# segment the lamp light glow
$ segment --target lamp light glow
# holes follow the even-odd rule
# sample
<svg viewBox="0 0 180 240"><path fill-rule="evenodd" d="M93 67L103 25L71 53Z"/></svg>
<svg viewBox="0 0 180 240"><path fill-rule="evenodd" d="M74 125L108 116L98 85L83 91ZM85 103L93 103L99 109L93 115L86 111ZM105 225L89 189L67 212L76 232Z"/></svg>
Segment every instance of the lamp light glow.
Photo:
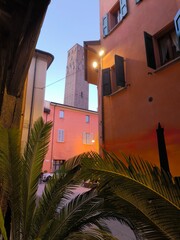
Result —
<svg viewBox="0 0 180 240"><path fill-rule="evenodd" d="M92 64L93 68L96 69L97 69L98 65L98 64L95 60Z"/></svg>
<svg viewBox="0 0 180 240"><path fill-rule="evenodd" d="M103 56L105 52L104 53L104 49L101 49L99 52L99 56L102 57Z"/></svg>

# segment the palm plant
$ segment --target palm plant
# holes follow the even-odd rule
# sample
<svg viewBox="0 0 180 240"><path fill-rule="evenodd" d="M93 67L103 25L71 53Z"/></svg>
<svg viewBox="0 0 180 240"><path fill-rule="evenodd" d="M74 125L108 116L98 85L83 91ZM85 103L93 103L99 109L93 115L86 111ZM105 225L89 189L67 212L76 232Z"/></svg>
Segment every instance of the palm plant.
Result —
<svg viewBox="0 0 180 240"><path fill-rule="evenodd" d="M106 212L104 209L104 200L97 195L97 191L93 189L85 192L72 198L72 192L78 185L81 180L79 173L80 165L75 164L70 167L65 165L63 169L54 175L54 177L46 185L43 195L39 198L37 194L39 177L41 172L43 161L47 152L52 123L46 123L40 118L35 124L32 130L23 154L21 154L20 143L20 135L18 130L0 128L0 143L0 234L0 238L15 240L26 240L61 239L65 240L72 239L114 239L109 230L102 220L114 216L112 211ZM74 157L71 162L76 163L80 163L79 157ZM90 232L89 227L93 227Z"/></svg>
<svg viewBox="0 0 180 240"><path fill-rule="evenodd" d="M151 240L166 239L172 239L176 240L179 239L180 233L180 191L179 187L171 176L161 171L156 167L149 163L140 159L129 157L122 155L122 160L113 153L104 152L104 156L103 158L95 152L87 153L82 155L80 163L82 168L81 171L81 177L85 179L93 179L98 181L98 193L99 197L103 197L105 202L105 208L108 210L115 211L118 215L123 217L132 224L134 231L139 238Z"/></svg>

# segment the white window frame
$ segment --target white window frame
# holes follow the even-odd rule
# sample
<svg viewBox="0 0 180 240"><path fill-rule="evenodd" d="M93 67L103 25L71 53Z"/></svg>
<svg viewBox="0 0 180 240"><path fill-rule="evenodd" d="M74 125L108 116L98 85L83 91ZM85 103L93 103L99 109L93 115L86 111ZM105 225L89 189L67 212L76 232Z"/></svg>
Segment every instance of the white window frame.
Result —
<svg viewBox="0 0 180 240"><path fill-rule="evenodd" d="M59 113L59 118L63 119L64 117L64 110L60 110Z"/></svg>
<svg viewBox="0 0 180 240"><path fill-rule="evenodd" d="M90 121L90 115L86 115L86 123L89 123Z"/></svg>
<svg viewBox="0 0 180 240"><path fill-rule="evenodd" d="M83 144L88 145L92 145L93 144L92 139L93 141L93 133L85 132L83 132L83 136L82 134L83 140L82 138Z"/></svg>
<svg viewBox="0 0 180 240"><path fill-rule="evenodd" d="M58 129L57 143L58 142L64 142L64 130L62 129Z"/></svg>

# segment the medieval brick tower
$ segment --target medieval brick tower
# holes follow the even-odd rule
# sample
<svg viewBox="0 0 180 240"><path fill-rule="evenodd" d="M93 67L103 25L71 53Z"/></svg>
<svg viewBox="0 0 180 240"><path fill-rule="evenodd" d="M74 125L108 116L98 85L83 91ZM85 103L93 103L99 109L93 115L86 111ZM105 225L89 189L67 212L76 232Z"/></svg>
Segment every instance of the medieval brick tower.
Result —
<svg viewBox="0 0 180 240"><path fill-rule="evenodd" d="M68 52L67 66L66 71L66 78L65 89L64 104L67 105L77 107L77 108L88 109L88 105L89 87L88 83L84 80L84 51L83 47L78 44L75 44Z"/></svg>

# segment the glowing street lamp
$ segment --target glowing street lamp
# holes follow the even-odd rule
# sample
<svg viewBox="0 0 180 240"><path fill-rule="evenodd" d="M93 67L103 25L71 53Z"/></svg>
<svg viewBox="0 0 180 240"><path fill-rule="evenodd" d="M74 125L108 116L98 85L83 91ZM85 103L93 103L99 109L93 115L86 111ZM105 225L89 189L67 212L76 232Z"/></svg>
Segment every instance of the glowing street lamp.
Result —
<svg viewBox="0 0 180 240"><path fill-rule="evenodd" d="M98 64L95 60L92 64L93 68L96 69L97 69L98 65Z"/></svg>
<svg viewBox="0 0 180 240"><path fill-rule="evenodd" d="M102 57L103 56L105 52L104 49L101 49L99 52L99 56Z"/></svg>

